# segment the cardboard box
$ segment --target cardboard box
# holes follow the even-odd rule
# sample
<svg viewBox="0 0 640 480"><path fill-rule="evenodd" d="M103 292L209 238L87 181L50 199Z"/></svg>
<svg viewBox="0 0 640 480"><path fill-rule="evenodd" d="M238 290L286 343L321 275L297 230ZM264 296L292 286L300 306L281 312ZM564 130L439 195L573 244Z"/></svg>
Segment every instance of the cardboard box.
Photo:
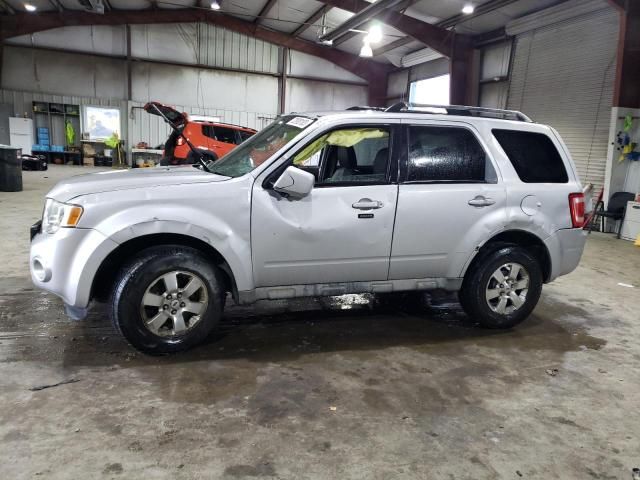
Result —
<svg viewBox="0 0 640 480"><path fill-rule="evenodd" d="M83 160L83 165L86 166L94 166L94 158L92 157L84 157Z"/></svg>

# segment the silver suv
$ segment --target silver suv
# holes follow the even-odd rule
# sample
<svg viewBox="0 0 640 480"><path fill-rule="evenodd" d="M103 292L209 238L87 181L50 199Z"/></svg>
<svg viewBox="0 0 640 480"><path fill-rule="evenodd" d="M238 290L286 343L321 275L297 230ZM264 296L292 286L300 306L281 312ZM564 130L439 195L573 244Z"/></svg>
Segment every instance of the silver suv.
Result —
<svg viewBox="0 0 640 480"><path fill-rule="evenodd" d="M103 172L75 177L57 184L47 195L42 222L33 225L30 264L34 284L63 298L68 316L84 319L91 299L110 302L113 323L134 347L149 354L182 351L204 340L220 321L227 292L242 305L261 300L367 292L377 294L438 289L457 291L463 308L474 321L489 328L510 328L529 316L540 296L542 284L575 270L585 246L583 192L567 147L553 128L532 122L520 112L464 107L433 107L398 104L385 110L365 107L339 112L293 114L283 116L218 161L194 166Z"/></svg>

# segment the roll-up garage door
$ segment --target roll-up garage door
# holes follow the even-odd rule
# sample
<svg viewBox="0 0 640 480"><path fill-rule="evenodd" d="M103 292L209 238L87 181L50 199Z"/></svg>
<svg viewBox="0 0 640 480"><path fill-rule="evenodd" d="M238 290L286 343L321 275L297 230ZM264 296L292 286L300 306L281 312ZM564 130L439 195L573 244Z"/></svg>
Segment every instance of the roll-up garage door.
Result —
<svg viewBox="0 0 640 480"><path fill-rule="evenodd" d="M547 124L557 129L569 148L583 184L593 183L598 193L604 182L610 119L615 77L619 19L617 12L602 2L604 8L573 18L523 32L516 36L508 98L508 108L522 111L537 122Z"/></svg>

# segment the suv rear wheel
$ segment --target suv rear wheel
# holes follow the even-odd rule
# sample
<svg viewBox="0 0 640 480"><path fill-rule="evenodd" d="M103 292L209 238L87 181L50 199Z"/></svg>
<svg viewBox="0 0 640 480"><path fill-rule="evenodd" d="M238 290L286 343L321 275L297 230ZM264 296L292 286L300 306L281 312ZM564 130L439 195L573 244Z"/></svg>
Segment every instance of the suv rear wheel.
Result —
<svg viewBox="0 0 640 480"><path fill-rule="evenodd" d="M465 276L459 296L463 308L472 320L477 322L482 326L490 328L510 328L527 318L538 302L542 288L542 272L538 261L524 248L514 245L505 245L481 255L471 267Z"/></svg>
<svg viewBox="0 0 640 480"><path fill-rule="evenodd" d="M221 273L196 249L180 246L160 246L147 249L127 264L120 272L113 295L111 312L113 324L135 348L145 353L154 354L172 353L185 350L205 340L222 316L224 293Z"/></svg>

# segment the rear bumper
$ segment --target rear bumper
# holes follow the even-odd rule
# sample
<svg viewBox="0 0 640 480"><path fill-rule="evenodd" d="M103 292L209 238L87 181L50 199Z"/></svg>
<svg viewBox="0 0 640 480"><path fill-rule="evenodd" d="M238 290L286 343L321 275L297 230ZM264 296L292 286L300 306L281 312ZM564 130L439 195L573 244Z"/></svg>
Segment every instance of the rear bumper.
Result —
<svg viewBox="0 0 640 480"><path fill-rule="evenodd" d="M572 272L578 265L584 250L588 232L580 228L574 228L572 229L562 229L557 231L545 240L545 243L551 258L551 271L548 281L551 281L558 277Z"/></svg>

